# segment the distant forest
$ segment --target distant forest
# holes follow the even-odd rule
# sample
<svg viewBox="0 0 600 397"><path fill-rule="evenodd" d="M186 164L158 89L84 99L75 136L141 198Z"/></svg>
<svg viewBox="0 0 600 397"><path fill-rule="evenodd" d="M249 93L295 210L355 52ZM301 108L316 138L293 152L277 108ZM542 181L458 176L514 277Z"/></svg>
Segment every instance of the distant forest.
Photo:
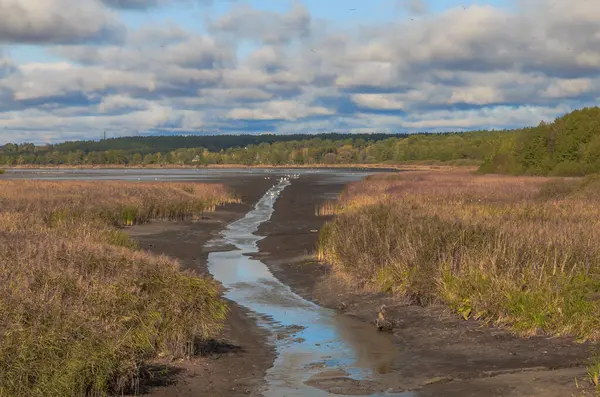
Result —
<svg viewBox="0 0 600 397"><path fill-rule="evenodd" d="M499 146L486 156L481 167L481 172L523 175L577 176L600 172L600 107L593 107L574 111L561 117L550 123L542 122L536 127L519 130L514 134L506 135Z"/></svg>
<svg viewBox="0 0 600 397"><path fill-rule="evenodd" d="M134 166L159 165L207 166L217 164L257 166L264 165L367 164L394 164L414 162L443 162L479 164L481 172L529 175L553 175L576 176L600 171L600 108L594 107L574 111L549 123L541 123L535 127L511 130L431 134L333 134L301 135L238 135L131 137L109 139L98 141L77 141L45 146L36 146L32 144L8 144L0 149L0 166L39 165L60 165L81 166L104 165Z"/></svg>
<svg viewBox="0 0 600 397"><path fill-rule="evenodd" d="M356 164L393 163L434 160L440 161L463 160L483 160L485 154L490 152L503 133L482 131L464 133L399 135L379 134L330 134L308 135L251 135L130 137L93 141L68 142L49 146L36 146L32 144L9 144L0 149L0 165L10 166L27 165L127 165L132 166L155 165L193 165L202 166L215 164L264 165Z"/></svg>

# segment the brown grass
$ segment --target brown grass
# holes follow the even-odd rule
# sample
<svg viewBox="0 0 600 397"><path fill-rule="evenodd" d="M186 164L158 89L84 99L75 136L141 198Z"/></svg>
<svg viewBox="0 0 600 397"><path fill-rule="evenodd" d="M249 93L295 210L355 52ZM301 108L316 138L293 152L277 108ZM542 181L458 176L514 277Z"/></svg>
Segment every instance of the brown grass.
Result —
<svg viewBox="0 0 600 397"><path fill-rule="evenodd" d="M45 222L61 220L101 220L116 226L147 222L151 219L163 219L178 220L204 212L212 212L217 205L235 200L222 185L210 184L142 183L114 182L58 182L10 180L0 183L0 207L4 211L31 214L42 217Z"/></svg>
<svg viewBox="0 0 600 397"><path fill-rule="evenodd" d="M598 340L600 336L600 210L600 179L592 177L583 180L516 177L490 175L480 176L459 170L438 172L410 172L392 175L379 175L349 186L341 196L337 218L321 231L319 252L320 258L332 264L335 270L348 276L355 283L410 297L417 303L445 302L466 318L474 317L495 323L509 325L521 334L530 335L541 332L554 335L569 335L584 339Z"/></svg>
<svg viewBox="0 0 600 397"><path fill-rule="evenodd" d="M0 272L3 282L0 286L0 396L100 396L135 389L140 367L144 362L159 356L182 357L194 352L194 340L210 338L218 332L228 310L221 300L218 286L211 280L181 271L178 263L165 257L158 257L130 249L135 246L116 226L148 221L155 217L179 219L212 210L220 203L235 201L221 185L135 184L112 182L57 182L1 181L0 186Z"/></svg>

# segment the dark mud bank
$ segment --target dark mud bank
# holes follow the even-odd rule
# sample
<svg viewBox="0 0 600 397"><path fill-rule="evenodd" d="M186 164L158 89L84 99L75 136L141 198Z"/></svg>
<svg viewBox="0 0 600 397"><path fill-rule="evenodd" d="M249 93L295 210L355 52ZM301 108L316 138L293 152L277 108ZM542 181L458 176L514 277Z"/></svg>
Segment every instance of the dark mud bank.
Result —
<svg viewBox="0 0 600 397"><path fill-rule="evenodd" d="M258 233L266 237L258 242L261 260L279 280L301 296L324 307L342 309L345 316L358 319L367 324L376 317L378 307L384 302L388 308L388 314L399 324L394 330L392 339L394 355L388 374L383 376L383 382L394 386L395 390L413 390L420 396L576 396L582 393L576 389L575 379L585 379L585 363L590 355L589 347L564 338L533 337L526 339L515 337L505 330L484 326L477 322L460 320L455 314L440 306L424 308L407 305L402 301L381 295L350 291L330 276L328 267L315 262L312 258L318 236L310 231L320 228L327 219L315 216L315 208L318 203L336 196L346 183L332 181L328 183L309 175L296 181L281 194L274 206L275 211L270 221L261 225Z"/></svg>
<svg viewBox="0 0 600 397"><path fill-rule="evenodd" d="M273 365L266 373L265 396L327 396L333 394L360 395L410 395L405 393L397 393L392 383L383 380L383 375L388 374L395 357L390 335L379 333L371 326L330 309L321 307L302 298L274 277L264 263L252 255L258 252L257 242L263 238L255 234L259 226L271 218L274 204L283 191L296 181L282 179L269 191L245 217L230 224L215 240L214 245L236 246L234 250L209 253L208 261L209 272L227 288L226 297L249 310L260 326L271 334L270 343L275 347L277 355Z"/></svg>
<svg viewBox="0 0 600 397"><path fill-rule="evenodd" d="M218 340L210 341L198 347L199 356L189 361L158 363L158 367L162 367L172 374L168 379L152 379L149 386L144 389L147 397L181 397L204 396L218 397L241 396L260 396L264 385L264 379L267 369L271 366L275 356L274 351L267 342L268 335L259 327L246 310L233 302L229 302L231 312L225 325L224 332ZM222 249L227 247L205 247L205 243L216 236L227 224L244 216L273 183L261 177L256 176L227 180L227 185L237 193L242 200L242 204L232 204L219 208L216 213L208 214L202 221L190 223L159 222L133 227L129 232L141 248L157 254L164 254L179 260L184 268L192 270L200 274L208 274L206 259L211 250Z"/></svg>

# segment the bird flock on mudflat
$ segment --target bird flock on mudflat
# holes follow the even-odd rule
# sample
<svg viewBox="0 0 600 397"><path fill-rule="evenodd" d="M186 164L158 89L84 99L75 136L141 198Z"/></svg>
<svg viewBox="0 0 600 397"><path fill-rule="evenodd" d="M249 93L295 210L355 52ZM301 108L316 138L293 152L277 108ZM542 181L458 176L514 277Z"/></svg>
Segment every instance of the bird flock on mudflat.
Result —
<svg viewBox="0 0 600 397"><path fill-rule="evenodd" d="M274 185L273 184L273 188L277 186L277 184L289 181L293 179L297 179L301 176L298 174L287 174L277 179L278 183ZM269 191L268 193L271 198L279 196L280 192L278 191ZM270 179L270 177L265 177L265 179Z"/></svg>
<svg viewBox="0 0 600 397"><path fill-rule="evenodd" d="M288 181L294 179L298 179L300 176L300 174L286 174L278 179L279 184L280 183L286 181ZM267 180L271 179L270 175L263 178L266 180Z"/></svg>

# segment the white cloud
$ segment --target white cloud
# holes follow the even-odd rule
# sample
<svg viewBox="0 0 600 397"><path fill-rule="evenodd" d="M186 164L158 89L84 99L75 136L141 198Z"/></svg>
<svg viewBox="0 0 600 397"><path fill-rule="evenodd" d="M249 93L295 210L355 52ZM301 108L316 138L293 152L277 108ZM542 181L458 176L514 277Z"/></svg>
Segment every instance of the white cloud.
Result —
<svg viewBox="0 0 600 397"><path fill-rule="evenodd" d="M236 108L227 113L227 117L236 120L285 120L292 121L312 116L333 115L332 111L323 107L308 106L304 104L292 101L272 101L266 103L265 107L255 108Z"/></svg>
<svg viewBox="0 0 600 397"><path fill-rule="evenodd" d="M76 43L94 41L113 41L121 38L124 32L124 28L115 13L111 12L95 0L78 0L75 7L71 0L46 0L42 1L30 0L0 0L0 43Z"/></svg>
<svg viewBox="0 0 600 397"><path fill-rule="evenodd" d="M379 62L366 61L355 64L357 65L350 64L346 71L341 73L336 80L336 84L341 87L362 86L371 86L388 87L397 85L400 81L394 64L390 62Z"/></svg>
<svg viewBox="0 0 600 397"><path fill-rule="evenodd" d="M579 79L572 79L556 80L550 83L542 93L542 96L549 98L565 98L578 97L583 94L590 93L594 88L598 89L599 85L594 83L591 79L585 78Z"/></svg>
<svg viewBox="0 0 600 397"><path fill-rule="evenodd" d="M448 102L450 104L462 103L476 105L484 105L502 102L504 98L502 93L489 86L471 86L469 87L460 87L453 89L451 97Z"/></svg>
<svg viewBox="0 0 600 397"><path fill-rule="evenodd" d="M209 20L208 34L189 33L174 22L130 29L125 36L118 9L159 7L162 0L151 1L83 0L74 8L64 0L48 0L42 3L31 0L0 0L0 40L8 44L31 43L42 45L62 61L19 64L8 57L11 50L0 52L0 144L14 139L56 140L97 135L107 127L122 135L151 130L188 131L237 131L271 130L280 133L315 131L441 131L537 124L541 119L551 119L577 106L591 105L600 95L600 2L593 0L524 0L515 11L482 5L461 6L441 12L425 12L416 17L353 29L340 27L315 18L298 2L282 14L241 5L217 19Z"/></svg>
<svg viewBox="0 0 600 397"><path fill-rule="evenodd" d="M238 40L252 40L272 44L284 44L296 39L307 38L310 34L311 17L306 8L298 2L294 2L290 10L283 14L262 11L247 5L241 5L236 8L230 14L226 15L211 23L211 30L217 34L227 34Z"/></svg>
<svg viewBox="0 0 600 397"><path fill-rule="evenodd" d="M98 111L101 113L111 113L116 111L127 110L143 110L147 109L151 106L152 102L145 100L136 99L125 95L113 95L109 96L105 96L102 101L98 106Z"/></svg>
<svg viewBox="0 0 600 397"><path fill-rule="evenodd" d="M358 105L367 108L386 110L404 110L406 106L404 102L400 100L397 95L389 94L356 94L352 96L352 100Z"/></svg>
<svg viewBox="0 0 600 397"><path fill-rule="evenodd" d="M155 87L154 77L149 73L131 72L112 69L104 69L100 67L93 67L81 68L65 62L59 63L37 63L21 65L17 72L0 81L0 87L5 87L12 90L14 99L18 101L29 100L41 100L45 98L53 98L75 94L82 94L86 96L103 95L106 91L115 90L140 89L146 91L153 91Z"/></svg>

